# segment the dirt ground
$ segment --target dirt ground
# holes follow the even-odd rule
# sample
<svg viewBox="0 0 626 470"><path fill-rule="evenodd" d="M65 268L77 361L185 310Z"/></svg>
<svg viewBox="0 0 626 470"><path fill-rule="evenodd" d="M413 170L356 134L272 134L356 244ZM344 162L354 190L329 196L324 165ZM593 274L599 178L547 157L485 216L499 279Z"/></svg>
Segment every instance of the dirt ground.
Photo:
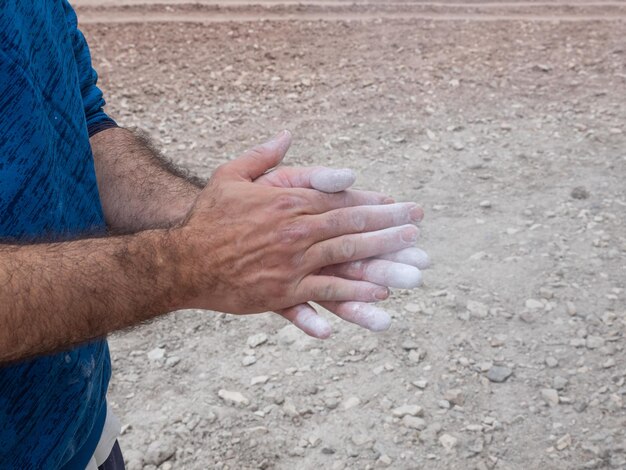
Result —
<svg viewBox="0 0 626 470"><path fill-rule="evenodd" d="M385 191L401 200L418 201L426 211L420 244L435 262L420 290L396 292L384 305L394 316L390 331L377 335L333 319L334 335L325 342L312 340L272 314L241 318L200 311L183 311L110 339L114 370L109 399L125 426L120 440L130 469L521 469L625 469L626 463L626 3L622 2L339 2L202 2L196 4L137 6L138 1L82 1L76 2L108 102L108 110L122 125L145 128L171 158L207 178L215 166L284 127L293 130L294 142L288 161L294 165L318 164L356 169L359 187Z"/></svg>

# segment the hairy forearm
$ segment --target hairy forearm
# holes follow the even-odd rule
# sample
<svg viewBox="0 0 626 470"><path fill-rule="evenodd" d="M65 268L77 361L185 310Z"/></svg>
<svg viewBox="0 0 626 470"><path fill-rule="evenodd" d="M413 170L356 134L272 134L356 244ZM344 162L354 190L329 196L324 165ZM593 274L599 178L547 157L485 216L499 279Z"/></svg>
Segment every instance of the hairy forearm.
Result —
<svg viewBox="0 0 626 470"><path fill-rule="evenodd" d="M184 172L170 164L149 142L146 137L137 132L122 128L111 128L103 131L93 136L90 140L93 152L100 197L108 226L114 232L122 232L126 233L149 229L170 227L183 220L192 206L203 185L198 179L187 176Z"/></svg>
<svg viewBox="0 0 626 470"><path fill-rule="evenodd" d="M175 307L174 291L171 287L179 276L175 271L178 265L169 248L170 233L165 230L155 230L132 235L54 243L27 245L0 245L0 363L22 359L63 349L105 335L110 332L135 324L171 310Z"/></svg>

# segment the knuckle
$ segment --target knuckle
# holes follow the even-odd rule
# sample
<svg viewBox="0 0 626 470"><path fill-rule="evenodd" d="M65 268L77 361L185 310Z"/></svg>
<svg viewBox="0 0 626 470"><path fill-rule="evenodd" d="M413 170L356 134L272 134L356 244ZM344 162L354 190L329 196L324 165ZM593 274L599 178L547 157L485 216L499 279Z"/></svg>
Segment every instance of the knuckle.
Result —
<svg viewBox="0 0 626 470"><path fill-rule="evenodd" d="M337 212L333 210L333 212L328 213L324 220L324 227L325 231L332 233L336 233L338 229L341 224L341 218Z"/></svg>
<svg viewBox="0 0 626 470"><path fill-rule="evenodd" d="M341 255L346 259L350 259L354 257L356 252L356 245L355 240L351 237L345 237L341 242Z"/></svg>
<svg viewBox="0 0 626 470"><path fill-rule="evenodd" d="M226 172L228 167L227 164L221 164L213 171L211 179L218 178L218 179L222 177Z"/></svg>
<svg viewBox="0 0 626 470"><path fill-rule="evenodd" d="M319 258L323 265L330 265L337 264L338 260L337 251L335 246L327 245L322 248Z"/></svg>
<svg viewBox="0 0 626 470"><path fill-rule="evenodd" d="M336 292L335 286L331 283L325 283L327 284L323 285L319 288L319 294L318 294L320 299L331 299L335 298Z"/></svg>
<svg viewBox="0 0 626 470"><path fill-rule="evenodd" d="M286 227L278 231L279 239L279 243L290 244L300 241L309 237L311 232L311 231L307 224L301 222L297 222L289 225Z"/></svg>
<svg viewBox="0 0 626 470"><path fill-rule="evenodd" d="M246 152L248 156L254 159L258 159L263 157L266 153L266 152L262 145L257 145L251 148Z"/></svg>
<svg viewBox="0 0 626 470"><path fill-rule="evenodd" d="M365 229L366 223L366 219L365 215L362 211L358 210L351 211L351 216L352 228L357 232L361 232Z"/></svg>
<svg viewBox="0 0 626 470"><path fill-rule="evenodd" d="M285 297L286 293L285 288L283 283L273 283L268 286L266 291L267 297L275 301L279 301Z"/></svg>
<svg viewBox="0 0 626 470"><path fill-rule="evenodd" d="M368 264L365 262L361 261L357 261L353 263L354 273L354 275L356 279L364 279L367 277L368 271Z"/></svg>
<svg viewBox="0 0 626 470"><path fill-rule="evenodd" d="M274 201L274 206L276 210L283 211L291 210L297 207L299 203L298 198L293 195L283 193L276 197Z"/></svg>

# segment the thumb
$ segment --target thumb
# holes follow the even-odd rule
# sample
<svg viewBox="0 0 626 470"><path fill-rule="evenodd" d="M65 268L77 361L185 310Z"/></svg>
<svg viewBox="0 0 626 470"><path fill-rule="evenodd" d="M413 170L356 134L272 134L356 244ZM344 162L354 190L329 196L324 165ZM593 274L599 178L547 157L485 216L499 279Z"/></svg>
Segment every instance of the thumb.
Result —
<svg viewBox="0 0 626 470"><path fill-rule="evenodd" d="M288 130L283 130L267 142L256 146L246 151L239 157L225 165L229 170L238 176L247 180L252 181L274 167L281 163L291 143L291 134Z"/></svg>

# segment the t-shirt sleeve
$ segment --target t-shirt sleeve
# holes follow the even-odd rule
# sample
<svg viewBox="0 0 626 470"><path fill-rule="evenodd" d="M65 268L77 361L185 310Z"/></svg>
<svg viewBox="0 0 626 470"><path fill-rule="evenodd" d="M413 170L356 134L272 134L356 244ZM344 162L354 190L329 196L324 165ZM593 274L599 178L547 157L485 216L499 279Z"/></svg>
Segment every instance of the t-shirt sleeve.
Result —
<svg viewBox="0 0 626 470"><path fill-rule="evenodd" d="M116 122L104 112L105 101L102 92L97 85L98 76L92 65L90 52L86 39L82 33L78 28L78 23L76 13L70 5L67 0L63 0L69 29L70 38L72 42L80 86L89 135L90 137L105 129L117 126Z"/></svg>

